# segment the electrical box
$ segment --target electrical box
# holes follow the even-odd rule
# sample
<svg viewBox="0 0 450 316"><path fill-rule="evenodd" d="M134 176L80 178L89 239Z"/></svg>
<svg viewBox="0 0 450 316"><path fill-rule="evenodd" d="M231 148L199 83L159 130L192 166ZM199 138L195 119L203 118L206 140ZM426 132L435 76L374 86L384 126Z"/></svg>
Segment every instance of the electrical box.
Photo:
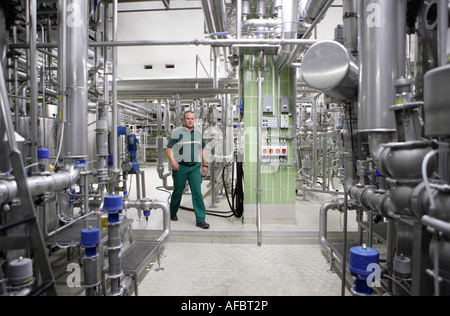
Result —
<svg viewBox="0 0 450 316"><path fill-rule="evenodd" d="M271 95L267 96L264 96L263 99L263 113L265 114L269 114L273 115L274 113L274 100L273 96L269 96Z"/></svg>
<svg viewBox="0 0 450 316"><path fill-rule="evenodd" d="M281 115L280 129L281 128L289 128L289 115Z"/></svg>
<svg viewBox="0 0 450 316"><path fill-rule="evenodd" d="M262 120L262 126L260 127L267 128L278 128L278 118L276 117L263 117Z"/></svg>
<svg viewBox="0 0 450 316"><path fill-rule="evenodd" d="M282 98L281 101L281 113L289 113L289 98Z"/></svg>
<svg viewBox="0 0 450 316"><path fill-rule="evenodd" d="M278 140L274 139L276 140L272 140L265 142L262 146L262 151L261 153L264 158L270 157L279 158L284 158L288 156L288 143L284 140Z"/></svg>

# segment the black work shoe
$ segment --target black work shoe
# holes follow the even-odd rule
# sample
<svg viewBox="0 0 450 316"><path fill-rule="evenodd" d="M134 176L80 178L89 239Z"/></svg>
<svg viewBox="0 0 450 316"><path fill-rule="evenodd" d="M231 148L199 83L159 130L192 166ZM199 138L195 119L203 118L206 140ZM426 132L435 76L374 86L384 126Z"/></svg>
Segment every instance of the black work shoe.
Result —
<svg viewBox="0 0 450 316"><path fill-rule="evenodd" d="M201 228L204 229L209 229L210 225L208 223L204 222L199 222L201 223L197 223L196 226Z"/></svg>
<svg viewBox="0 0 450 316"><path fill-rule="evenodd" d="M171 213L170 217L172 221L178 221L178 218L176 213L174 214L175 213Z"/></svg>

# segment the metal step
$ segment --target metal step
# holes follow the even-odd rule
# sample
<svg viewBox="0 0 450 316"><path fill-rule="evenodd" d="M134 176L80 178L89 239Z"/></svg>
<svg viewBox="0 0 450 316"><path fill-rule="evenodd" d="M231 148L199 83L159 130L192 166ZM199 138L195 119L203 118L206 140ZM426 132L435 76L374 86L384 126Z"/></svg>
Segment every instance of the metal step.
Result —
<svg viewBox="0 0 450 316"><path fill-rule="evenodd" d="M159 249L158 242L136 241L127 248L122 254L121 259L121 264L124 275L128 275L137 276L152 260L156 256Z"/></svg>

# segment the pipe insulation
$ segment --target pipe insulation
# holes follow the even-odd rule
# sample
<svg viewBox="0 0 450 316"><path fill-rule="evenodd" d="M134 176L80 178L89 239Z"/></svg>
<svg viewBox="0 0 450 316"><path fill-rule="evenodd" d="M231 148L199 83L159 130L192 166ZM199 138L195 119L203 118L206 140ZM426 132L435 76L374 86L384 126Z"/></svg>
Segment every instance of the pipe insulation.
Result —
<svg viewBox="0 0 450 316"><path fill-rule="evenodd" d="M88 71L87 60L88 62L88 34L89 22L88 1L84 0L68 0L65 14L67 22L59 27L67 27L66 81L67 87L66 95L67 97L67 121L65 129L62 151L62 157L74 159L86 160L88 156L88 130L87 126L88 110L88 91L87 87Z"/></svg>
<svg viewBox="0 0 450 316"><path fill-rule="evenodd" d="M299 17L298 8L298 0L284 0L282 8L282 39L286 40L295 39L297 38L297 33ZM286 64L291 53L294 50L295 46L286 44L287 45L281 45L277 55L274 59L274 63L278 70L282 70Z"/></svg>

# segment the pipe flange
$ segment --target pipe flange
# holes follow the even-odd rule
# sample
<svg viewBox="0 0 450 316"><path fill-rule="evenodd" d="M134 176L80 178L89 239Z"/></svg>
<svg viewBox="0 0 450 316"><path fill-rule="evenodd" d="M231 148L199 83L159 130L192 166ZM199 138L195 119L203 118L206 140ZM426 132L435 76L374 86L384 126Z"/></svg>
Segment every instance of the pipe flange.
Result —
<svg viewBox="0 0 450 316"><path fill-rule="evenodd" d="M425 182L421 182L420 184L416 186L412 193L411 192L410 203L411 209L414 214L415 215L420 218L424 215L426 215L426 213L422 206L428 204L429 198L426 194L426 186Z"/></svg>

